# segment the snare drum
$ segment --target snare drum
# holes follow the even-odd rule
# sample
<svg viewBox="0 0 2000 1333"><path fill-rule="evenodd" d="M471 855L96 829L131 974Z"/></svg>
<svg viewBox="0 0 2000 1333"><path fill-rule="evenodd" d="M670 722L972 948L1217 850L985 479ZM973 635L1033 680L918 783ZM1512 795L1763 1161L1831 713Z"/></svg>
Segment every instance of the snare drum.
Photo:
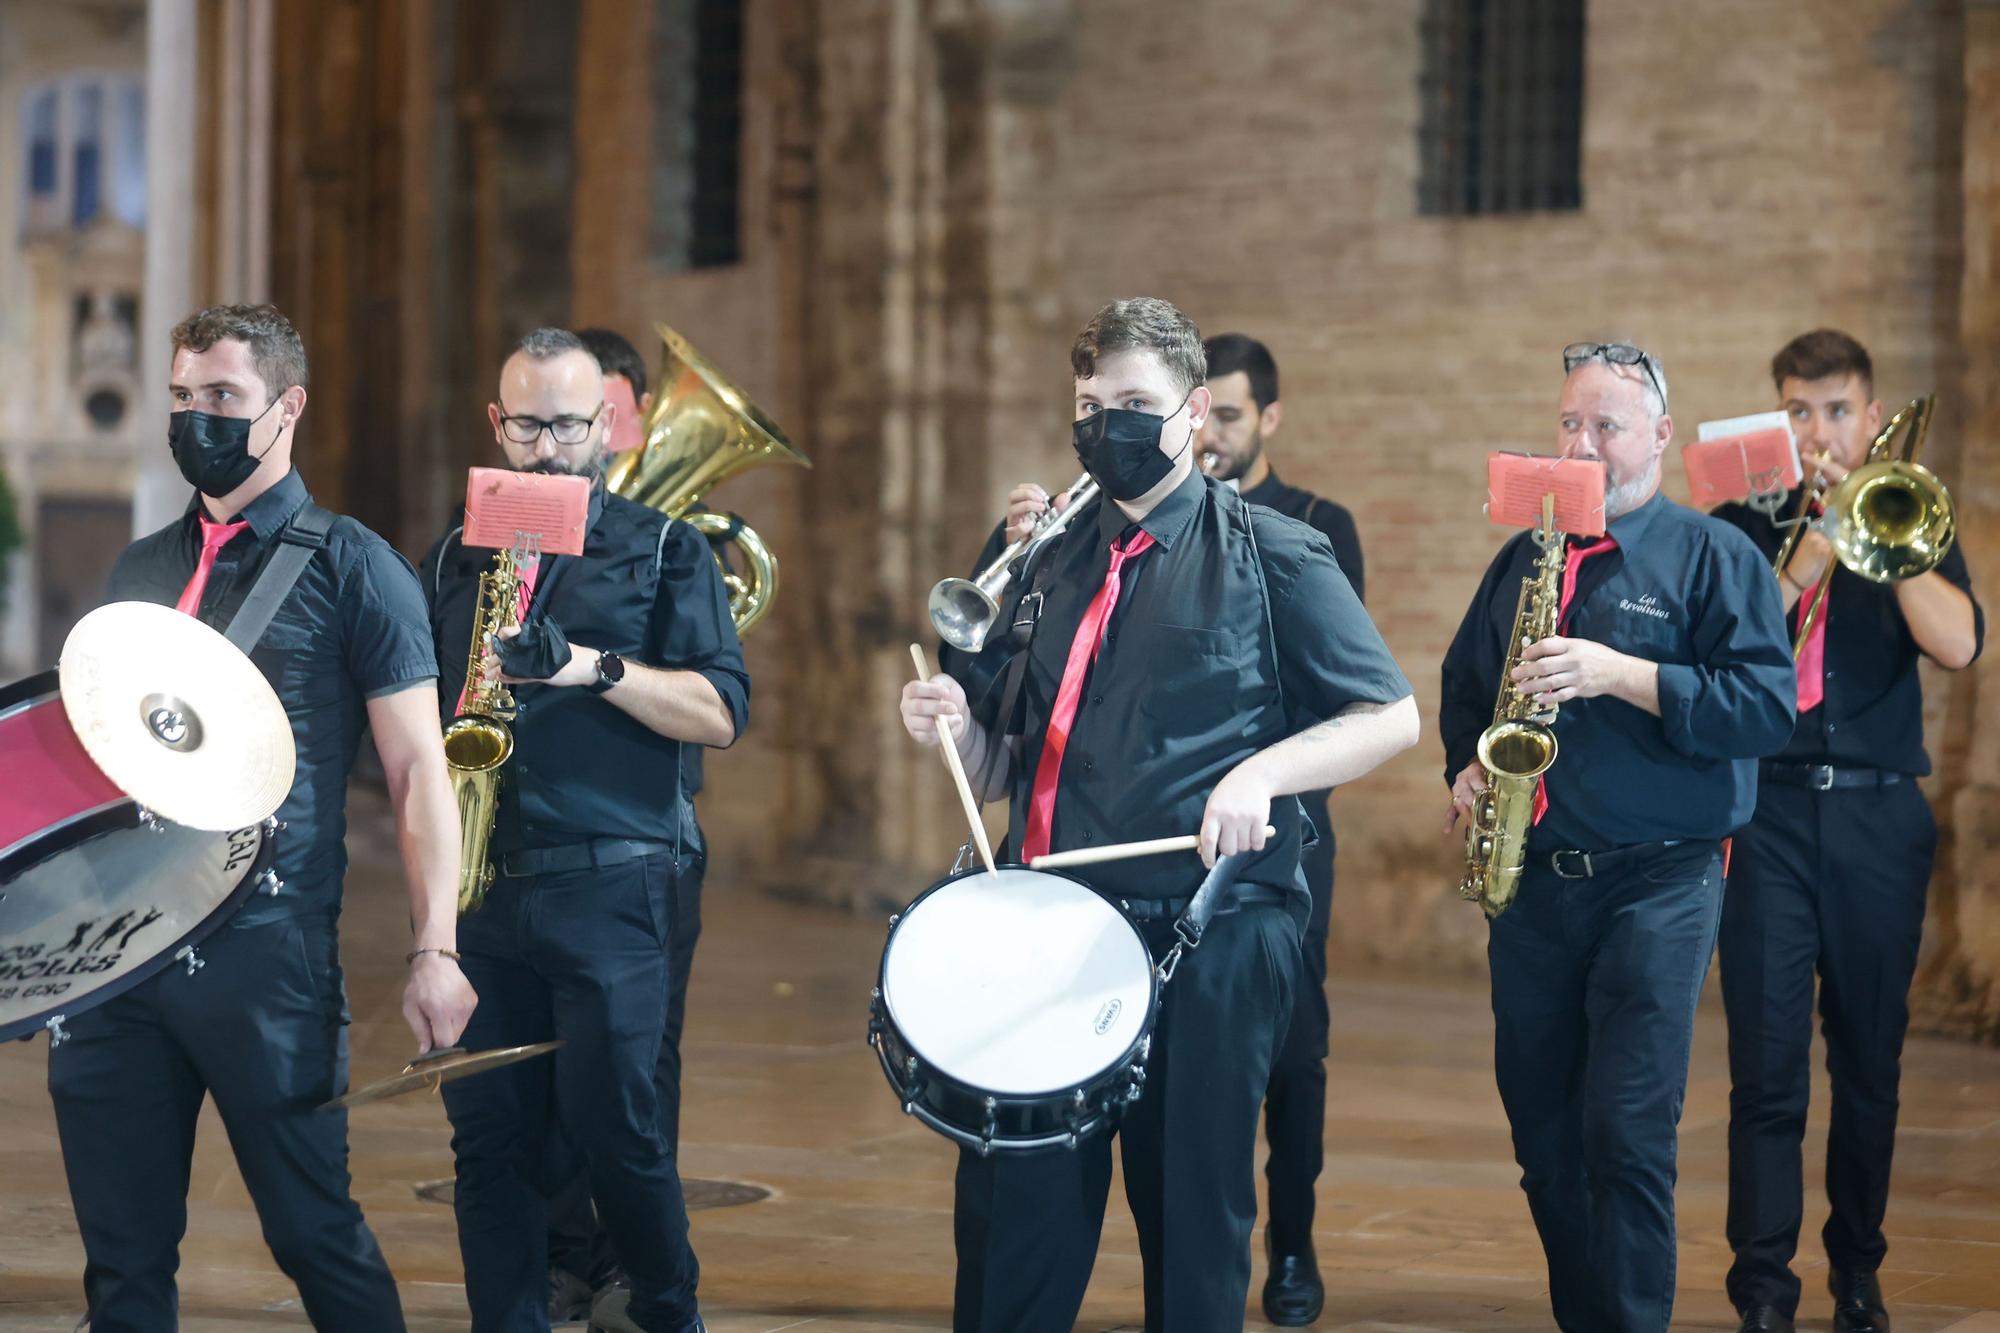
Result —
<svg viewBox="0 0 2000 1333"><path fill-rule="evenodd" d="M940 1133L983 1154L1068 1145L1108 1128L1141 1093L1159 999L1159 979L1146 944L1132 923L1104 896L1065 875L1006 865L995 876L971 869L934 884L893 919L872 1001L870 1042L906 1111Z"/></svg>
<svg viewBox="0 0 2000 1333"><path fill-rule="evenodd" d="M275 888L271 867L276 820L220 833L193 829L150 816L108 780L83 751L64 715L54 671L0 689L0 766L9 775L0 796L0 1040L31 1034L58 1019L104 1002L176 961L199 968L192 946L229 916L226 910L258 887Z"/></svg>

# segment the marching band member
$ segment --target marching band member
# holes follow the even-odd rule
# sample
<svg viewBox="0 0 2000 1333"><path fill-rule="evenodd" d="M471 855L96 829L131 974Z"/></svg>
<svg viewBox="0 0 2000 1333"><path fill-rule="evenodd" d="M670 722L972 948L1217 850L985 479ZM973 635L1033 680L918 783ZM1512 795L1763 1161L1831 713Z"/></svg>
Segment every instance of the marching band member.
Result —
<svg viewBox="0 0 2000 1333"><path fill-rule="evenodd" d="M604 491L600 481L616 408L606 403L599 363L571 332L542 328L527 334L505 364L489 419L509 465L594 479L583 556L546 556L528 580L531 599L523 629L500 648L502 680L518 681L514 755L503 783L491 850L495 879L484 903L459 924L465 968L486 999L466 1031L467 1046L480 1049L562 1038L552 1062L528 1062L448 1085L443 1095L455 1132L458 1224L474 1330L546 1329L549 1293L542 1169L556 1114L588 1166L592 1195L628 1282L601 1292L590 1313L594 1327L669 1333L698 1329L697 1276L676 1162L661 1132L656 1078L670 993L675 883L699 837L680 776L682 745L729 746L746 722L749 686L725 593L704 539L689 526ZM441 655L471 644L478 580L492 553L465 547L454 532L435 545L421 569L432 590L432 634ZM459 689L454 681L439 696L444 717L454 714Z"/></svg>
<svg viewBox="0 0 2000 1333"><path fill-rule="evenodd" d="M1302 866L1312 906L1302 943L1303 970L1283 1042L1274 1061L1263 1109L1269 1152L1265 1170L1269 1208L1266 1232L1267 1279L1261 1297L1266 1319L1282 1327L1305 1326L1319 1317L1325 1298L1312 1241L1316 1183L1323 1166L1326 1058L1330 1018L1324 983L1336 845L1328 808L1330 791L1304 792L1298 797L1318 837L1303 849ZM1243 498L1310 526L1326 537L1357 598L1365 601L1363 556L1355 520L1345 507L1280 480L1264 447L1284 423L1276 361L1263 343L1237 332L1206 338L1206 386L1213 401L1196 443L1198 460L1211 477L1236 486ZM1006 533L992 541L981 568L997 556L1002 545L1025 534L1051 503L1046 491L1030 482L1011 491Z"/></svg>
<svg viewBox="0 0 2000 1333"><path fill-rule="evenodd" d="M211 307L174 328L169 446L194 495L184 516L122 552L105 597L171 605L225 629L288 540L313 549L252 654L293 721L296 781L278 812L277 894L254 896L202 944L200 972L171 968L68 1021L68 1039L51 1047L48 1076L72 1199L87 1258L84 1281L94 1333L159 1330L176 1325L178 1261L197 1119L205 1095L213 1097L275 1262L297 1285L307 1317L320 1330L401 1330L404 1324L395 1283L350 1191L346 1112L313 1109L347 1089L346 1001L335 936L343 889L346 783L366 724L386 769L408 883L414 943L402 1010L423 1050L455 1044L476 1000L454 959L459 821L427 687L438 674L417 578L406 561L362 524L317 508L292 463L294 432L307 404L307 360L298 333L269 305Z"/></svg>
<svg viewBox="0 0 2000 1333"><path fill-rule="evenodd" d="M1888 1248L1882 1231L1896 1128L1900 1059L1937 835L1930 808L1916 781L1931 770L1923 745L1920 656L1953 671L1967 667L1980 653L1984 625L1961 550L1955 544L1933 571L1884 586L1834 567L1828 597L1797 664L1798 723L1783 748L1763 764L1754 818L1736 836L1719 939L1732 1080L1727 1235L1735 1256L1726 1287L1746 1330L1791 1330L1801 1285L1791 1270L1803 1213L1802 1148L1809 1088L1815 973L1832 1086L1825 1178L1830 1211L1823 1232L1838 1333L1872 1333L1890 1328L1876 1272ZM1772 378L1801 450L1829 486L1863 463L1882 419L1868 352L1847 334L1822 328L1793 339L1772 359ZM1784 605L1797 611L1834 561L1827 539L1808 529L1779 579ZM1742 503L1716 510L1774 559L1785 536L1767 515ZM1798 493L1781 512L1798 513Z"/></svg>
<svg viewBox="0 0 2000 1333"><path fill-rule="evenodd" d="M1695 1006L1713 947L1722 896L1721 840L1751 815L1758 757L1781 747L1792 725L1792 672L1782 613L1769 572L1742 533L1660 496L1660 458L1673 433L1658 360L1630 345L1581 343L1566 348L1557 440L1564 455L1605 465L1608 536L1568 548L1558 634L1526 647L1512 680L1539 702L1559 704L1559 756L1546 778L1546 814L1531 830L1518 899L1492 923L1489 937L1496 1075L1531 1211L1547 1258L1555 1323L1574 1333L1657 1333L1668 1327L1675 1286L1673 1199L1677 1127L1688 1068ZM1456 828L1487 781L1475 748L1491 718L1523 578L1536 558L1531 533L1508 540L1487 571L1443 663L1440 723L1453 799L1447 828Z"/></svg>
<svg viewBox="0 0 2000 1333"><path fill-rule="evenodd" d="M1323 538L1306 526L1250 505L1194 468L1194 441L1210 409L1202 345L1193 323L1167 302L1145 298L1109 304L1080 333L1073 347L1076 452L1103 492L1053 545L1016 718L972 717L960 682L945 674L904 688L900 711L919 743L937 744L942 719L977 783L1013 795L1010 840L1024 860L1047 850L1200 831L1202 859L1251 852L1231 901L1166 989L1144 1095L1128 1109L1117 1133L1142 1252L1148 1328L1210 1332L1241 1326L1249 1282L1257 1113L1292 1005L1306 904L1298 868L1302 818L1293 796L1356 779L1416 740L1411 693ZM959 1332L1069 1328L1084 1300L1110 1183L1111 1134L1065 1148L984 1158L962 1150L956 1188L957 1277L954 1325ZM1125 902L1157 957L1169 947L1173 920L1203 878L1195 858L1154 857L1094 867L1093 883Z"/></svg>

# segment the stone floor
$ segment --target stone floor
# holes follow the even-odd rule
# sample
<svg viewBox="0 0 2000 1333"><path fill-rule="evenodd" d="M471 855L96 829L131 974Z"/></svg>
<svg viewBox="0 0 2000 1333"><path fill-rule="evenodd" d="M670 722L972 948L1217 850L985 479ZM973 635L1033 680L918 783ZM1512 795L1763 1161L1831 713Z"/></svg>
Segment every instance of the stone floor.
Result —
<svg viewBox="0 0 2000 1333"><path fill-rule="evenodd" d="M763 1186L770 1197L693 1214L705 1309L715 1333L802 1329L817 1333L947 1329L951 1281L950 1150L897 1110L864 1043L866 1001L883 936L881 924L781 903L713 875L688 1019L684 1168L691 1177ZM1327 1167L1316 1239L1331 1289L1323 1330L1505 1330L1548 1328L1545 1279L1489 1072L1490 1017L1480 984L1381 974L1335 977ZM2000 1333L2000 1052L1917 1039L1908 1052L1885 1284L1900 1333ZM39 1042L0 1049L0 1330L71 1330L80 1314L80 1255L43 1082L44 1053ZM446 1122L438 1102L420 1095L358 1109L350 1118L356 1190L400 1279L413 1330L462 1329L466 1323L450 1210L417 1192L451 1173ZM272 1266L213 1116L202 1125L182 1279L185 1330L303 1328L293 1289ZM1702 1010L1682 1142L1679 1329L1732 1329L1735 1322L1721 1294L1727 1089L1720 1007L1712 992ZM379 821L361 811L345 936L357 1081L400 1068L410 1042L397 1010L402 915ZM1114 1201L1081 1326L1094 1331L1137 1325L1140 1270L1130 1222ZM1816 1233L1800 1255L1807 1289L1801 1328L1829 1327Z"/></svg>

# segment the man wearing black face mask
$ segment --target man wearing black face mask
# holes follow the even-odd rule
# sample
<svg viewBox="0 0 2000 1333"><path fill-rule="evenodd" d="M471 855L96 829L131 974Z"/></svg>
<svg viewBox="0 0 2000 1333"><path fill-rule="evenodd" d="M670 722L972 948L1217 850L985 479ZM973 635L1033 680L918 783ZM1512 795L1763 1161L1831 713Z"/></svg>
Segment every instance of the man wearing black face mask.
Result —
<svg viewBox="0 0 2000 1333"><path fill-rule="evenodd" d="M684 745L729 746L747 720L748 682L723 585L705 540L694 528L603 490L604 442L617 423L598 362L573 333L541 328L526 335L505 364L489 421L509 464L518 470L588 476L594 483L582 555L546 557L525 571L525 628L502 647L496 666L516 694L515 748L504 772L491 848L494 881L484 903L460 923L466 970L487 1000L467 1030L466 1045L479 1049L560 1038L567 1044L553 1056L447 1085L444 1104L454 1124L460 1245L475 1332L547 1327L549 1266L543 1189L555 1116L585 1165L593 1201L626 1279L599 1291L589 1314L603 1333L698 1331L696 1264L674 1154L662 1134L656 1073L673 985L676 882L702 855L701 836L681 777ZM465 547L454 531L434 546L422 564L437 652L445 658L469 652L480 575L492 565L492 551ZM438 696L443 717L455 715L460 690L453 681Z"/></svg>
<svg viewBox="0 0 2000 1333"><path fill-rule="evenodd" d="M1177 1332L1241 1327L1249 1280L1258 1110L1290 1011L1307 904L1299 869L1301 819L1296 794L1355 780L1417 739L1417 718L1409 688L1319 533L1241 498L1193 468L1192 445L1210 405L1199 332L1165 301L1138 298L1102 309L1074 343L1076 453L1103 490L1036 565L1043 608L1027 648L1018 708L1005 718L991 692L976 715L951 674L905 687L900 712L914 740L936 745L942 724L987 796L1012 795L1010 841L1024 861L1044 851L1200 832L1201 856L1137 858L1090 867L1089 880L1126 906L1157 958L1171 945L1174 920L1218 856L1246 854L1232 897L1165 988L1144 1090L1116 1130L1144 1264L1147 1327ZM1109 1186L1111 1134L1075 1147L987 1157L963 1151L957 1176L957 1330L1069 1328L1089 1280Z"/></svg>
<svg viewBox="0 0 2000 1333"><path fill-rule="evenodd" d="M277 892L252 898L200 945L200 970L172 968L68 1023L69 1040L51 1047L48 1076L86 1263L90 1326L99 1333L173 1327L176 1277L196 1119L205 1096L214 1099L270 1247L317 1329L402 1329L396 1286L349 1190L345 1113L311 1109L346 1090L346 1008L334 934L342 894L345 788L365 720L388 776L409 886L414 939L403 1009L423 1050L455 1044L475 1000L455 961L458 823L428 686L438 674L417 579L406 561L359 523L318 510L291 462L293 427L305 408L307 364L296 330L272 307L225 306L201 311L173 329L171 451L195 493L183 518L126 549L114 567L106 598L169 604L222 630L286 565L281 548L311 549L250 657L267 676L293 723L298 758L295 784L278 812Z"/></svg>

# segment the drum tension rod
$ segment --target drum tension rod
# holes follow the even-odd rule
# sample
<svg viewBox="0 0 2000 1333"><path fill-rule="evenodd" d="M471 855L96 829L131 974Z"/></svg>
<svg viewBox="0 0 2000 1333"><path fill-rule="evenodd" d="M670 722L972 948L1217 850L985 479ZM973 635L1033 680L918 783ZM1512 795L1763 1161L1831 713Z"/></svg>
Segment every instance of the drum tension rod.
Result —
<svg viewBox="0 0 2000 1333"><path fill-rule="evenodd" d="M46 1020L44 1026L49 1034L50 1049L54 1050L69 1039L69 1035L64 1027L65 1015L57 1014Z"/></svg>
<svg viewBox="0 0 2000 1333"><path fill-rule="evenodd" d="M196 972L205 966L205 961L201 959L193 946L187 945L178 950L173 956L174 960L184 962L186 975L190 977L194 976Z"/></svg>

